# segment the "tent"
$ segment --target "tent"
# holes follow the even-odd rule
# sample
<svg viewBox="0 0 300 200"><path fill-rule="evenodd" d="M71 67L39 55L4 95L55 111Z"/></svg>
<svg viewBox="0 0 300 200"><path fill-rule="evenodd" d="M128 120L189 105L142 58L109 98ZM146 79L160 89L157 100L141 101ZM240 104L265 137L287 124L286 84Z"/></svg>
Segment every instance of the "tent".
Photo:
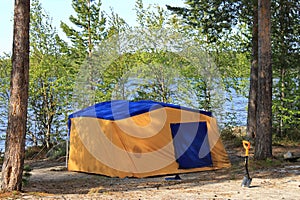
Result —
<svg viewBox="0 0 300 200"><path fill-rule="evenodd" d="M171 104L151 101L141 101L133 102L122 100L116 100L96 104L74 113L70 115L68 123L69 127L70 145L70 149L68 163L68 170L106 175L113 177L144 177L160 175L175 174L208 170L230 167L230 163L226 152L220 139L216 120L210 112L201 111Z"/></svg>

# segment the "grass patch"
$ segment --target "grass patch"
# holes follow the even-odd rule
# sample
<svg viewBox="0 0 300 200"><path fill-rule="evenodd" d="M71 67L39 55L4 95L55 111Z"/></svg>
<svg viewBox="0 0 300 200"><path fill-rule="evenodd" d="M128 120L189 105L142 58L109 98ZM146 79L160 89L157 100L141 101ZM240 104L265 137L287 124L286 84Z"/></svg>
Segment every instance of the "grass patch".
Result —
<svg viewBox="0 0 300 200"><path fill-rule="evenodd" d="M284 161L280 159L274 158L268 158L265 160L254 160L250 161L251 163L250 162L249 167L251 170L264 169L275 168L282 167L284 165Z"/></svg>
<svg viewBox="0 0 300 200"><path fill-rule="evenodd" d="M287 137L282 138L274 136L273 135L272 141L272 145L277 146L289 146L293 147L300 146L300 140L294 140Z"/></svg>

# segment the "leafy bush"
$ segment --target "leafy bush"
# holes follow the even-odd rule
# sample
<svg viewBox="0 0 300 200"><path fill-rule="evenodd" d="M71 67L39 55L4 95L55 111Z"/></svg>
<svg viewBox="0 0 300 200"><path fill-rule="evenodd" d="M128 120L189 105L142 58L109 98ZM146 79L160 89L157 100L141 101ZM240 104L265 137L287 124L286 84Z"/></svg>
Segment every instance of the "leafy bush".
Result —
<svg viewBox="0 0 300 200"><path fill-rule="evenodd" d="M46 157L52 159L56 159L60 157L66 156L66 142L64 142L66 141L62 142L54 146L47 152Z"/></svg>
<svg viewBox="0 0 300 200"><path fill-rule="evenodd" d="M231 143L233 147L240 147L242 145L242 141L243 139L241 135L239 135L235 134L233 128L231 127L227 127L222 130L221 131L221 137L222 141L228 143L226 142L230 142Z"/></svg>
<svg viewBox="0 0 300 200"><path fill-rule="evenodd" d="M39 146L29 146L31 147L27 147L25 153L25 159L43 158L45 158L45 155L47 151L45 147Z"/></svg>
<svg viewBox="0 0 300 200"><path fill-rule="evenodd" d="M23 185L27 185L30 178L32 174L30 173L32 170L30 166L29 165L25 165L23 169L23 173L22 180Z"/></svg>

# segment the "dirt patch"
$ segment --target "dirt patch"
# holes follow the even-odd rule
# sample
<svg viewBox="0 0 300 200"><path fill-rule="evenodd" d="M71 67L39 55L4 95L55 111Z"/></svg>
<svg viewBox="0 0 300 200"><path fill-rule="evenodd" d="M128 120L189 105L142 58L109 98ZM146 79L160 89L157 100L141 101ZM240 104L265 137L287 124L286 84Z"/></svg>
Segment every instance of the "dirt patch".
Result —
<svg viewBox="0 0 300 200"><path fill-rule="evenodd" d="M122 179L90 174L72 172L66 171L64 162L59 162L46 160L34 161L27 161L26 164L31 166L32 170L32 174L27 185L23 187L24 193L19 194L17 198L59 199L157 199L262 199L300 199L300 162L286 162L280 159L281 155L288 151L298 154L300 154L300 146L296 147L274 147L274 154L278 159L272 159L262 163L250 161L250 175L254 178L250 188L242 188L241 184L244 174L243 161L241 148L232 148L228 145L227 150L233 165L228 169L184 174L180 174L181 180L175 180L167 181L165 176L145 178L140 179L134 178L128 178Z"/></svg>

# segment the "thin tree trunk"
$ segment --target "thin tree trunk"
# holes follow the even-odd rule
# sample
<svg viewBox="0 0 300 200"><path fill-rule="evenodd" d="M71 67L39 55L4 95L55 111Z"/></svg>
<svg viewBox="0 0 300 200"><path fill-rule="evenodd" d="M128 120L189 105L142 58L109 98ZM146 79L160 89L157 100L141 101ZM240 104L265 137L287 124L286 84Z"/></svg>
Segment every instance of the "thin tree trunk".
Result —
<svg viewBox="0 0 300 200"><path fill-rule="evenodd" d="M279 131L280 137L283 137L283 132L284 120L283 122L284 111L283 109L285 106L284 100L285 96L285 69L285 65L283 65L281 66L280 77L281 85L280 90L281 88L280 97L280 102L281 106L280 113L280 127L279 125L280 130Z"/></svg>
<svg viewBox="0 0 300 200"><path fill-rule="evenodd" d="M88 7L88 25L88 43L88 62L89 76L89 80L90 88L91 92L94 92L93 79L93 74L94 72L93 67L91 61L92 63L92 48L93 48L92 44L92 40L91 25L91 1L89 0L87 1ZM95 102L89 102L91 105Z"/></svg>
<svg viewBox="0 0 300 200"><path fill-rule="evenodd" d="M258 2L259 1L255 0L253 2L253 17L252 38L252 60L251 64L250 81L250 88L249 93L247 123L247 134L248 136L253 138L255 137L257 128L256 123L257 100L258 82L258 4L257 6Z"/></svg>
<svg viewBox="0 0 300 200"><path fill-rule="evenodd" d="M286 77L285 76L288 65L286 61L286 57L288 54L288 49L286 45L285 46L285 42L284 38L286 34L286 30L288 29L286 21L286 15L288 15L289 11L289 10L286 5L285 0L280 0L279 5L279 10L280 14L279 19L280 35L279 37L281 38L280 43L280 62L279 60L280 66L280 80L281 84L280 89L280 107L281 107L279 111L280 118L279 131L279 137L283 137L284 124L284 120L283 120L285 112L284 109L286 106L284 101L285 95L285 86L286 88L285 81Z"/></svg>
<svg viewBox="0 0 300 200"><path fill-rule="evenodd" d="M54 115L50 113L47 116L46 120L47 124L46 122L47 127L46 132L46 146L49 150L51 146L51 132L53 119ZM51 99L50 106L48 108L48 112L50 112L56 109L54 107L53 105L52 107L53 103Z"/></svg>
<svg viewBox="0 0 300 200"><path fill-rule="evenodd" d="M265 159L272 156L272 77L271 54L271 35L270 4L270 0L259 0L258 3L258 82L257 115L257 130L255 146L255 159Z"/></svg>
<svg viewBox="0 0 300 200"><path fill-rule="evenodd" d="M5 156L2 168L2 178L1 191L11 191L16 190L20 191L22 186L22 176L24 163L25 141L27 109L29 74L29 31L30 9L30 0L15 0L14 13L14 25L13 44L12 67L10 89L9 114L5 148Z"/></svg>
<svg viewBox="0 0 300 200"><path fill-rule="evenodd" d="M48 121L47 124L46 134L45 137L46 135L45 141L47 149L50 149L50 141L51 137L50 139L51 131L51 122L49 123Z"/></svg>

